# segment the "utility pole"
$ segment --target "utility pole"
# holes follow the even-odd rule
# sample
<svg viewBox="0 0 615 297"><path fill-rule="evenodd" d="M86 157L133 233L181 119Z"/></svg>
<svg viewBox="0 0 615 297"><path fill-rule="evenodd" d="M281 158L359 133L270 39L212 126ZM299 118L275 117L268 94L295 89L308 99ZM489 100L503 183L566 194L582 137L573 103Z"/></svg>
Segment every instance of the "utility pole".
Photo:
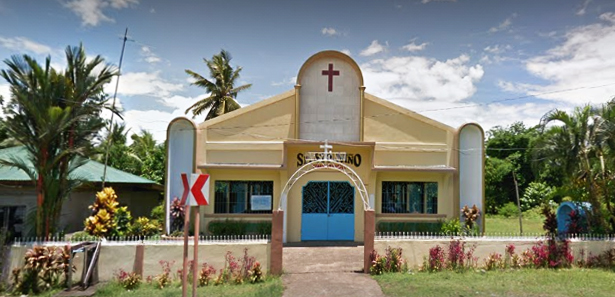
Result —
<svg viewBox="0 0 615 297"><path fill-rule="evenodd" d="M517 204L519 213L519 221L520 231L520 235L523 235L522 220L522 213L520 203L519 193L518 189L518 185L514 169L512 172L513 176L513 180L515 185L516 195Z"/></svg>
<svg viewBox="0 0 615 297"><path fill-rule="evenodd" d="M107 140L106 150L105 155L104 168L102 180L102 187L104 190L106 180L108 160L111 142L111 135L113 127L114 112L120 77L121 77L121 70L126 41L127 41L127 36L128 28L126 28L123 40L122 48L119 62L118 71L118 75L117 79L112 103L112 110L110 122L108 131Z"/></svg>

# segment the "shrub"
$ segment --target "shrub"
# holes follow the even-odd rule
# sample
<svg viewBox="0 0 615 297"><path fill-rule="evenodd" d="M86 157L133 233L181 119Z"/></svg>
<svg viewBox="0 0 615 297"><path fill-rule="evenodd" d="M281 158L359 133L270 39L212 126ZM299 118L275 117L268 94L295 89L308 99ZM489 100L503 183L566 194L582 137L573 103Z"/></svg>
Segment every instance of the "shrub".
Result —
<svg viewBox="0 0 615 297"><path fill-rule="evenodd" d="M453 270L458 270L456 269L464 268L464 264L465 256L464 247L465 243L458 240L456 241L451 241L449 245L447 259L447 267Z"/></svg>
<svg viewBox="0 0 615 297"><path fill-rule="evenodd" d="M134 272L129 273L125 271L121 268L116 276L118 281L123 288L127 290L133 290L139 287L139 286L141 282L141 276L137 274Z"/></svg>
<svg viewBox="0 0 615 297"><path fill-rule="evenodd" d="M506 246L506 250L504 264L505 267L516 268L521 268L521 258L515 252L515 248L514 244L511 244Z"/></svg>
<svg viewBox="0 0 615 297"><path fill-rule="evenodd" d="M553 196L554 192L552 188L545 184L540 182L530 182L523 195L520 200L522 211L526 211L533 208L546 204Z"/></svg>
<svg viewBox="0 0 615 297"><path fill-rule="evenodd" d="M164 203L161 203L153 208L150 213L150 216L152 220L156 220L161 222L165 220L165 214Z"/></svg>
<svg viewBox="0 0 615 297"><path fill-rule="evenodd" d="M209 285L212 278L215 274L216 271L213 266L209 265L206 263L204 263L200 271L199 270L198 284L200 287Z"/></svg>
<svg viewBox="0 0 615 297"><path fill-rule="evenodd" d="M510 217L515 217L519 215L519 210L517 205L512 202L508 202L498 209L498 214L505 217L509 218Z"/></svg>
<svg viewBox="0 0 615 297"><path fill-rule="evenodd" d="M542 209L542 213L544 217L543 228L547 233L548 234L554 236L557 232L557 222L555 213L553 212L549 206L544 206Z"/></svg>
<svg viewBox="0 0 615 297"><path fill-rule="evenodd" d="M370 255L370 259L372 264L370 268L370 273L373 275L379 275L385 273L389 273L402 272L407 270L407 264L402 257L402 248L395 248L387 247L386 251L384 256L380 256L374 249Z"/></svg>
<svg viewBox="0 0 615 297"><path fill-rule="evenodd" d="M178 231L182 231L184 223L185 215L185 206L181 204L181 202L178 197L174 197L172 202L170 206L171 228L171 232Z"/></svg>
<svg viewBox="0 0 615 297"><path fill-rule="evenodd" d="M231 220L227 219L223 221L216 221L212 222L208 225L209 231L212 235L242 235L246 234L248 222L241 221L237 220Z"/></svg>
<svg viewBox="0 0 615 297"><path fill-rule="evenodd" d="M504 263L502 257L502 255L498 253L492 253L484 260L485 262L485 269L488 270L493 270L497 269L502 268L504 267Z"/></svg>
<svg viewBox="0 0 615 297"><path fill-rule="evenodd" d="M256 283L264 281L264 276L262 270L261 265L257 260L253 265L249 272L249 278L251 283Z"/></svg>
<svg viewBox="0 0 615 297"><path fill-rule="evenodd" d="M69 263L70 257L70 248L68 245L63 247L51 247L35 246L26 252L24 259L25 263L22 269L13 270L13 277L14 293L27 294L31 292L37 294L50 289L59 287L63 279L65 283L69 269L74 269L74 267L70 267Z"/></svg>
<svg viewBox="0 0 615 297"><path fill-rule="evenodd" d="M469 233L474 231L475 223L479 219L480 215L480 211L476 205L473 205L471 208L466 205L461 209L462 216L464 219L465 228L465 232Z"/></svg>
<svg viewBox="0 0 615 297"><path fill-rule="evenodd" d="M444 234L453 236L454 235L460 234L462 230L460 221L456 218L451 218L447 220L442 222L442 224L440 232Z"/></svg>
<svg viewBox="0 0 615 297"><path fill-rule="evenodd" d="M86 219L84 223L86 232L91 235L95 236L104 237L111 234L116 227L114 217L118 207L117 196L111 187L103 188L103 191L97 193L94 204L88 207L92 210L92 215Z"/></svg>
<svg viewBox="0 0 615 297"><path fill-rule="evenodd" d="M163 272L161 274L156 277L157 287L161 289L162 289L168 286L172 283L171 269L172 265L173 267L174 261L166 261L162 260L158 262L161 266Z"/></svg>
<svg viewBox="0 0 615 297"><path fill-rule="evenodd" d="M581 251L581 259L576 263L581 267L593 268L597 268L614 269L615 267L615 248L611 248L598 255L594 255L590 252L585 261L584 256L584 251Z"/></svg>
<svg viewBox="0 0 615 297"><path fill-rule="evenodd" d="M125 236L129 234L131 229L132 216L130 212L126 206L122 207L118 207L114 217L115 227L110 234L113 236Z"/></svg>
<svg viewBox="0 0 615 297"><path fill-rule="evenodd" d="M436 247L430 248L429 253L429 257L427 262L425 266L425 263L423 268L430 272L439 271L443 270L445 267L445 253L443 248L438 245L434 246Z"/></svg>
<svg viewBox="0 0 615 297"><path fill-rule="evenodd" d="M135 236L146 237L156 235L161 233L161 227L158 221L154 220L151 220L146 217L139 217L133 224L131 230L131 235Z"/></svg>

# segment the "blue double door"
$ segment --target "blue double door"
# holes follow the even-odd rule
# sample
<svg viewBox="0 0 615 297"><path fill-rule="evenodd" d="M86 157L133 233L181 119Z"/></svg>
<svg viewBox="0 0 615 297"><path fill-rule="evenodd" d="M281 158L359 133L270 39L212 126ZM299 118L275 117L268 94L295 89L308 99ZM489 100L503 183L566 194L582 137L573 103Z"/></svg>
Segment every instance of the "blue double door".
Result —
<svg viewBox="0 0 615 297"><path fill-rule="evenodd" d="M302 240L306 241L311 240L354 240L354 188L348 182L326 181L310 181L302 188L302 212L301 235Z"/></svg>

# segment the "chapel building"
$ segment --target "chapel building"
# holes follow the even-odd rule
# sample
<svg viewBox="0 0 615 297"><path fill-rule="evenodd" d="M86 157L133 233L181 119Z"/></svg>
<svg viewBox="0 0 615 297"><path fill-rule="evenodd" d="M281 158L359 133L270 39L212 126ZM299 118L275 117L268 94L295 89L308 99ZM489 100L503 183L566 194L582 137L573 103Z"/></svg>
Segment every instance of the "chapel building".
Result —
<svg viewBox="0 0 615 297"><path fill-rule="evenodd" d="M167 134L168 144L166 199L168 220L168 206L174 197L182 197L183 188L180 173L198 172L210 174L209 205L201 207L201 230L207 230L212 221L243 220L255 222L270 221L272 210L284 209L284 242L332 240L363 241L363 212L368 208L376 210L376 231L394 231L398 229L422 231L422 227L450 218L460 218L460 207L477 205L482 212L484 205L484 139L482 127L472 123L453 128L366 92L361 69L353 59L339 51L324 51L311 56L299 70L295 89L196 125L187 118L177 118L170 123Z"/></svg>

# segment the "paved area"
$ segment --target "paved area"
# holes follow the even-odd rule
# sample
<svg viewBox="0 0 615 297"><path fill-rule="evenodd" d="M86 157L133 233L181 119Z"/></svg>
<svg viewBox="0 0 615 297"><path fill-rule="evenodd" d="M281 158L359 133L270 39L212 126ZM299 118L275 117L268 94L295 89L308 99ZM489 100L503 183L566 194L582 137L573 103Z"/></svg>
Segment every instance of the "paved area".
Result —
<svg viewBox="0 0 615 297"><path fill-rule="evenodd" d="M332 296L384 296L377 283L367 275L362 273L363 263L363 246L350 246L338 247L315 246L311 247L283 247L283 268L284 274L282 278L285 288L283 297Z"/></svg>

